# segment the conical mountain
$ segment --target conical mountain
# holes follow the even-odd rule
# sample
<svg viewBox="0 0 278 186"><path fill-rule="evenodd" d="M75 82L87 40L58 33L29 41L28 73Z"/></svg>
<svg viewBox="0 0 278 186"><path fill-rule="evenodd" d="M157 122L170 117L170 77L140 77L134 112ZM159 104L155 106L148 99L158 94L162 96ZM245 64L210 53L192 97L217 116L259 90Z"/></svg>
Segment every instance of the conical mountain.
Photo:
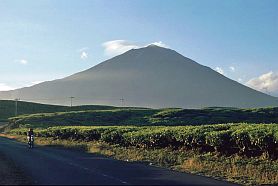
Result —
<svg viewBox="0 0 278 186"><path fill-rule="evenodd" d="M70 100L69 97L75 97L73 101L75 105L88 104L97 104L121 106L121 105L130 106L150 107L155 108L170 107L197 108L213 106L236 107L244 108L251 107L255 107L278 106L278 99L247 87L220 74L208 67L199 64L192 60L181 55L173 50L160 47L153 45L143 48L130 50L125 53L103 62L87 70L83 71L62 79L42 83L31 87L19 89L14 91L0 92L0 99L13 99L19 96L21 100L27 100L44 103L59 104L69 104Z"/></svg>

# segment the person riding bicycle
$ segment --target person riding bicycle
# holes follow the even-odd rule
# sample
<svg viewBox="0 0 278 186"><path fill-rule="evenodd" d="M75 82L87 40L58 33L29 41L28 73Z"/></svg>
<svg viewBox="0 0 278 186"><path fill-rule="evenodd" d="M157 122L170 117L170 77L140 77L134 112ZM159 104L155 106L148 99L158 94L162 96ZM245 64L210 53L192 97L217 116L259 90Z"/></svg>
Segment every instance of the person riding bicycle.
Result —
<svg viewBox="0 0 278 186"><path fill-rule="evenodd" d="M29 148L33 148L33 147L34 143L33 145L34 141L34 133L32 128L31 127L27 133L27 136Z"/></svg>
<svg viewBox="0 0 278 186"><path fill-rule="evenodd" d="M27 136L30 137L33 135L34 135L33 129L31 127L27 133Z"/></svg>

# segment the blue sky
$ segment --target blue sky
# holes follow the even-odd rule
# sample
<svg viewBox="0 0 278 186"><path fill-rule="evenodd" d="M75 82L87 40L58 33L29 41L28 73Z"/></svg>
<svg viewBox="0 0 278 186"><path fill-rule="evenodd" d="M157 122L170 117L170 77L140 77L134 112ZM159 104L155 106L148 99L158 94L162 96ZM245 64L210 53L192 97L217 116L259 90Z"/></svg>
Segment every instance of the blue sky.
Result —
<svg viewBox="0 0 278 186"><path fill-rule="evenodd" d="M183 55L220 72L226 76L249 86L273 95L278 96L278 0L267 0L263 1L257 0L179 0L94 0L62 0L56 1L36 0L0 0L0 90L29 86L38 82L60 78L91 67L103 61L128 49L141 47L154 42L162 46L166 46L177 51Z"/></svg>

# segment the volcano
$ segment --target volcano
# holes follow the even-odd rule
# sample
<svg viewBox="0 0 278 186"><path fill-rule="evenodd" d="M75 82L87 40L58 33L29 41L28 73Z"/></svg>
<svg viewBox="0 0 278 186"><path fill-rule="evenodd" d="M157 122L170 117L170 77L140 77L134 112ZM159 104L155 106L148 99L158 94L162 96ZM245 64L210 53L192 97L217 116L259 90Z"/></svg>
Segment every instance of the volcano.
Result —
<svg viewBox="0 0 278 186"><path fill-rule="evenodd" d="M171 107L186 108L219 107L229 107L248 108L257 107L278 106L278 98L273 97L245 86L222 75L208 67L199 64L191 59L187 58L173 50L152 45L146 47L137 49L132 49L122 54L105 61L89 69L58 80L44 82L33 86L10 91L0 92L0 99L10 99L19 98L23 100L49 104L54 104L69 105L71 96L74 105L85 105L92 104L122 106L129 106L159 108Z"/></svg>

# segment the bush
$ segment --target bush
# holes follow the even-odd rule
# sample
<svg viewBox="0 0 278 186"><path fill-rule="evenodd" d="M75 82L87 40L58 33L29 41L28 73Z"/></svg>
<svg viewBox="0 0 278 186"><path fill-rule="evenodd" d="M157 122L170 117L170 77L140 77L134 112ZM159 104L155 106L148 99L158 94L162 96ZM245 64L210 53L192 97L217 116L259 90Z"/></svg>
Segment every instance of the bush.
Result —
<svg viewBox="0 0 278 186"><path fill-rule="evenodd" d="M185 148L196 149L203 151L215 151L228 154L237 153L252 156L256 156L265 153L273 158L277 158L278 138L278 124L218 124L216 125L194 126L180 126L176 127L172 126L149 126L142 127L128 126L94 126L90 127L86 126L66 126L52 127L45 129L35 129L35 135L42 137L51 137L59 139L81 140L88 141L100 140L112 144L117 144L121 146L131 146L143 148L167 148L165 147L187 149ZM22 128L12 130L11 133L22 135L26 135L27 129Z"/></svg>

